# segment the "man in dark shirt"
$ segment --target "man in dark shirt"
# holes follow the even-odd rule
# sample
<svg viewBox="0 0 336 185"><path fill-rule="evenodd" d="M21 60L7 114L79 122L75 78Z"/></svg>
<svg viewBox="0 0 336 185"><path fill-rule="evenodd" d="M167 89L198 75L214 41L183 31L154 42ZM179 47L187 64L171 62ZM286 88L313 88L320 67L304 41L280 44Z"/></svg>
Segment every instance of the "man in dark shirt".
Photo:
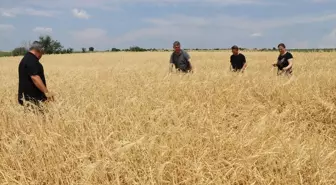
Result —
<svg viewBox="0 0 336 185"><path fill-rule="evenodd" d="M32 103L38 106L41 104L39 103L48 100L53 100L53 95L48 90L46 86L46 82L43 67L39 60L42 56L44 52L44 50L42 46L39 42L35 41L31 46L28 52L24 56L21 61L18 68L19 78L18 96L18 100L19 104L23 105L24 103L23 99Z"/></svg>
<svg viewBox="0 0 336 185"><path fill-rule="evenodd" d="M189 54L181 48L181 45L179 41L175 41L173 44L174 51L171 55L170 60L170 73L175 65L175 69L178 69L176 70L184 73L193 72L193 68L191 64L191 60Z"/></svg>
<svg viewBox="0 0 336 185"><path fill-rule="evenodd" d="M285 44L281 43L278 45L279 53L280 53L277 60L277 63L273 64L273 66L278 68L277 74L280 75L285 74L290 76L292 73L293 57L291 53L286 50L286 48Z"/></svg>
<svg viewBox="0 0 336 185"><path fill-rule="evenodd" d="M235 45L231 47L232 51L233 54L231 55L230 60L231 65L230 66L230 70L234 72L244 72L245 68L247 67L246 60L245 56L239 52L239 50L238 46Z"/></svg>

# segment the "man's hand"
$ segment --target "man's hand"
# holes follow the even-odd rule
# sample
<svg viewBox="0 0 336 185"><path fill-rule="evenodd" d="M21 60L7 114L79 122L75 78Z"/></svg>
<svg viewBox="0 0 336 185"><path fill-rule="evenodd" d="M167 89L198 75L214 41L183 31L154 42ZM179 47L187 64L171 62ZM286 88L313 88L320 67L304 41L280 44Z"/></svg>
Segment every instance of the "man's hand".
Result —
<svg viewBox="0 0 336 185"><path fill-rule="evenodd" d="M171 63L170 62L169 69L169 73L172 73L173 72L173 68L175 66Z"/></svg>
<svg viewBox="0 0 336 185"><path fill-rule="evenodd" d="M271 65L274 67L276 67L278 65L275 63Z"/></svg>
<svg viewBox="0 0 336 185"><path fill-rule="evenodd" d="M55 94L51 92L48 92L44 93L47 98L47 101L54 101L54 98Z"/></svg>

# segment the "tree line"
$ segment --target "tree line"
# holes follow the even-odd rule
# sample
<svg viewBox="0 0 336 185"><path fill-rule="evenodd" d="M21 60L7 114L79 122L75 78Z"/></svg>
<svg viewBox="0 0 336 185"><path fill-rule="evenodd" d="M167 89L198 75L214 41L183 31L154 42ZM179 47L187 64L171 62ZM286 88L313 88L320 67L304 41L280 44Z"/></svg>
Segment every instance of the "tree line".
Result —
<svg viewBox="0 0 336 185"><path fill-rule="evenodd" d="M64 47L58 40L54 40L51 36L47 35L45 36L39 36L38 41L42 44L45 49L45 53L48 54L63 54L78 53L95 52L95 48L91 46L92 47L86 48L82 47L81 51L76 51L72 48L64 48ZM121 51L126 52L130 52L163 51L170 51L167 49L162 49L150 48L148 49L137 46L131 46L130 48L124 49L112 48L108 50L105 50L105 52L119 52ZM10 52L1 52L0 50L0 56L18 56L23 55L28 51L30 43L24 43L22 46L15 48ZM300 52L331 52L336 51L336 48L325 48L323 49L290 49L291 51ZM184 48L184 50L191 51L213 51L226 50L230 50L230 48L220 48L206 49L194 48L192 49ZM277 50L276 46L272 48L260 48L262 49L254 48L255 49L240 48L240 50L245 51L277 51Z"/></svg>

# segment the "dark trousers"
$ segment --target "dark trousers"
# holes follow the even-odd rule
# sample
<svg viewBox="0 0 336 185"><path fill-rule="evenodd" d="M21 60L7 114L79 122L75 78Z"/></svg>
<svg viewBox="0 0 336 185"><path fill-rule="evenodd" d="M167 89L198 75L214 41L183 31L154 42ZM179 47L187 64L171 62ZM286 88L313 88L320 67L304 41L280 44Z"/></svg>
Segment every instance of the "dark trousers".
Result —
<svg viewBox="0 0 336 185"><path fill-rule="evenodd" d="M187 73L191 72L190 71L190 69L184 69L176 68L178 72Z"/></svg>
<svg viewBox="0 0 336 185"><path fill-rule="evenodd" d="M43 105L42 107L42 102L46 101L44 100L39 100L31 98L25 101L25 102L19 99L18 101L20 105L24 107L25 112L33 112L39 114L43 114L44 112Z"/></svg>

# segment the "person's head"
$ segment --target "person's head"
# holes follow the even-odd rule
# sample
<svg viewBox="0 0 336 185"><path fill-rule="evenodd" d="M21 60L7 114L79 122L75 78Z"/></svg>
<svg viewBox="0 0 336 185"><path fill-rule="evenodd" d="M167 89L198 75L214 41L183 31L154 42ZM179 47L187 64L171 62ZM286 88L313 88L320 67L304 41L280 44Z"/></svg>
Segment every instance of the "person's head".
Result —
<svg viewBox="0 0 336 185"><path fill-rule="evenodd" d="M284 54L286 51L286 47L284 43L280 43L278 46L278 51L279 49L280 54Z"/></svg>
<svg viewBox="0 0 336 185"><path fill-rule="evenodd" d="M235 45L231 47L232 52L235 56L236 55L239 53L239 49L238 46Z"/></svg>
<svg viewBox="0 0 336 185"><path fill-rule="evenodd" d="M29 51L35 55L38 59L42 59L41 58L44 53L44 49L41 43L37 41L34 41L31 45L29 49Z"/></svg>
<svg viewBox="0 0 336 185"><path fill-rule="evenodd" d="M175 52L180 52L181 50L181 45L179 41L175 41L173 44L173 48Z"/></svg>

